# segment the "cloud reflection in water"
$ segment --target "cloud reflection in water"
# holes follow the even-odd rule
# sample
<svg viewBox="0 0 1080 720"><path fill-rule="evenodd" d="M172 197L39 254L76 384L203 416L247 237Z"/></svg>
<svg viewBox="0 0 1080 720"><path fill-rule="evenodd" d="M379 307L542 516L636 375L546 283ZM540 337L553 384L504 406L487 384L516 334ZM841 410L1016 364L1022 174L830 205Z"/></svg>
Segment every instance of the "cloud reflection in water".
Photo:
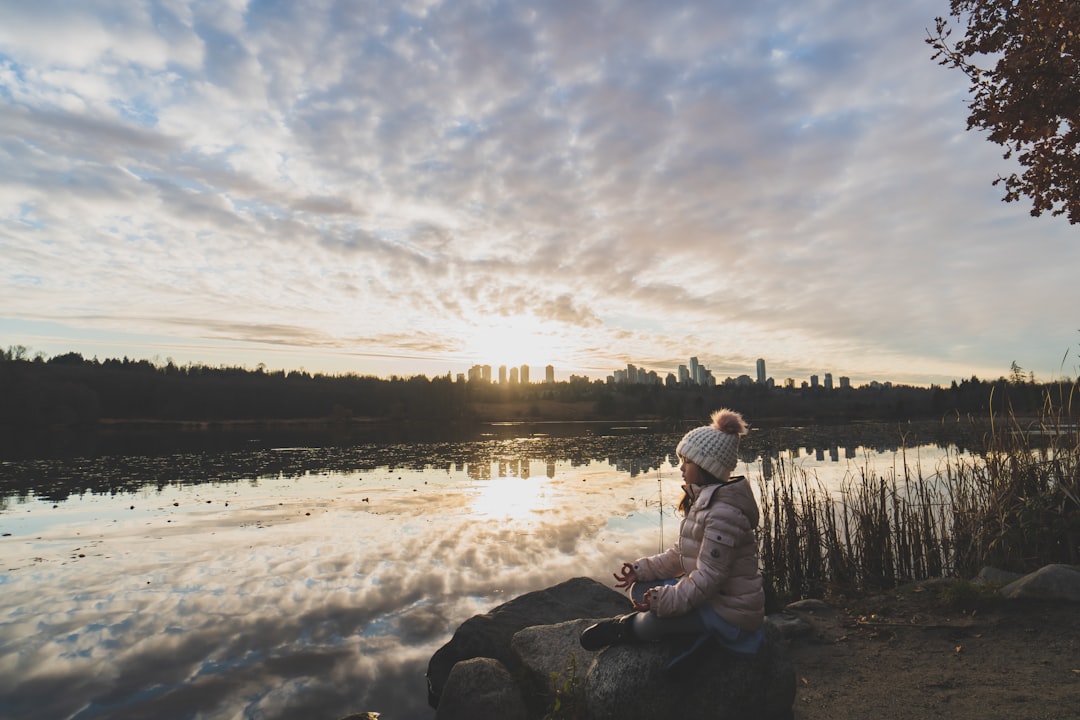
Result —
<svg viewBox="0 0 1080 720"><path fill-rule="evenodd" d="M656 475L633 477L605 462L548 464L533 472L528 464L471 468L324 474L116 495L73 498L59 506L30 502L10 510L13 520L34 516L0 545L2 598L0 606L0 713L5 718L135 718L139 717L272 718L305 715L330 718L372 709L397 718L430 718L424 674L429 657L464 619L511 597L579 575L603 577L617 562L655 548L657 519L643 502L658 491ZM610 516L642 515L641 524L609 525ZM665 481L677 489L677 474L668 466Z"/></svg>

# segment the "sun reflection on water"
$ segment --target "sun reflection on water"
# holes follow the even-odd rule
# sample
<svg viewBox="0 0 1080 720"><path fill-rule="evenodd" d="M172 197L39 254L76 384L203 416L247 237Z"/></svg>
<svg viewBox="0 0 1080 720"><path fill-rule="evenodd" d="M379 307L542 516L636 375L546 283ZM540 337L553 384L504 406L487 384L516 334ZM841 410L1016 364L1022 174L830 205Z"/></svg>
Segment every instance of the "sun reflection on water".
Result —
<svg viewBox="0 0 1080 720"><path fill-rule="evenodd" d="M471 497L468 510L472 516L478 519L496 519L520 522L526 522L545 511L555 508L554 493L549 479L545 477L516 477L508 476L476 481L470 489Z"/></svg>

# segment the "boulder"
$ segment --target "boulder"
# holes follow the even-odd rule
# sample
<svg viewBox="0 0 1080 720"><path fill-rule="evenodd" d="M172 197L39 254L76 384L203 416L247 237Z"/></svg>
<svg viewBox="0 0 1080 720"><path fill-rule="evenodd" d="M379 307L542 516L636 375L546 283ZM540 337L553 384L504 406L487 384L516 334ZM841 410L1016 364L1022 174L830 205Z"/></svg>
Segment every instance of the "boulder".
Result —
<svg viewBox="0 0 1080 720"><path fill-rule="evenodd" d="M792 602L785 606L785 610L795 612L803 613L828 612L832 610L832 605L821 599L809 598Z"/></svg>
<svg viewBox="0 0 1080 720"><path fill-rule="evenodd" d="M684 650L673 643L637 644L610 647L598 652L585 651L579 644L580 632L592 622L630 611L629 601L621 594L587 578L578 578L543 591L528 593L463 623L449 643L438 650L429 663L429 700L437 709L436 720L491 717L507 718L540 717L555 711L576 717L631 719L665 717L725 719L750 717L783 720L791 717L795 694L795 676L784 633L799 634L801 627L793 612L786 623L770 617L766 624L766 643L756 657L737 656L710 642L674 670L668 669L670 659Z"/></svg>
<svg viewBox="0 0 1080 720"><path fill-rule="evenodd" d="M1008 584L999 591L1002 596L1009 599L1050 600L1062 600L1080 602L1080 567L1062 564L1052 564L1043 567Z"/></svg>
<svg viewBox="0 0 1080 720"><path fill-rule="evenodd" d="M534 715L539 716L552 707L557 693L573 693L583 687L586 675L597 653L585 650L580 645L579 638L582 631L600 618L576 620L550 625L528 627L515 634L511 642L511 649L519 661L522 669L519 678L523 693Z"/></svg>
<svg viewBox="0 0 1080 720"><path fill-rule="evenodd" d="M527 720L527 712L519 690L509 672L499 661L488 658L475 658L455 663L448 677L435 716L437 720L475 720L479 718L497 718L501 720Z"/></svg>
<svg viewBox="0 0 1080 720"><path fill-rule="evenodd" d="M514 634L525 627L556 624L581 618L610 617L628 612L632 607L630 602L624 595L589 578L578 577L549 588L528 593L515 598L485 613L466 620L455 632L450 641L437 650L429 662L427 674L429 704L437 709L449 675L456 663L473 658L491 658L499 661L512 675L520 671L520 663L511 650L511 640Z"/></svg>
<svg viewBox="0 0 1080 720"><path fill-rule="evenodd" d="M1004 586L1022 577L1022 574L1007 571L989 566L982 568L972 581L974 585L995 587Z"/></svg>
<svg viewBox="0 0 1080 720"><path fill-rule="evenodd" d="M711 643L707 652L683 664L673 673L665 672L665 666L675 650L667 643L613 646L600 652L587 673L584 685L585 716L598 720L606 719L631 720L662 717L676 717L681 719L740 720L751 717L766 720L784 720L791 718L796 689L795 674L782 633L775 624L766 623L766 645L753 657L736 656Z"/></svg>
<svg viewBox="0 0 1080 720"><path fill-rule="evenodd" d="M800 613L796 611L783 610L767 616L767 622L777 629L785 639L790 640L809 635L813 632L813 625Z"/></svg>

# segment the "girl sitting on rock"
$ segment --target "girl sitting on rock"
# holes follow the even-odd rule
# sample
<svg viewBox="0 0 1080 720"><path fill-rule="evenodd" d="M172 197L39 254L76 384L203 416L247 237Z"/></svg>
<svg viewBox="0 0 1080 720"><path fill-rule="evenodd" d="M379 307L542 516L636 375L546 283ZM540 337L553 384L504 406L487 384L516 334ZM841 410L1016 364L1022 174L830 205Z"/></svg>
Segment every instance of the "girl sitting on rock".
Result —
<svg viewBox="0 0 1080 720"><path fill-rule="evenodd" d="M596 650L613 644L674 638L695 639L694 650L711 637L730 650L740 654L756 654L764 639L764 594L754 530L759 520L759 510L746 477L731 475L737 465L738 443L748 428L740 414L726 409L712 413L710 425L696 428L685 435L676 448L682 474L684 495L678 507L684 514L677 543L663 553L625 563L615 576L617 588L629 589L635 612L594 624L581 633L580 642L585 649Z"/></svg>

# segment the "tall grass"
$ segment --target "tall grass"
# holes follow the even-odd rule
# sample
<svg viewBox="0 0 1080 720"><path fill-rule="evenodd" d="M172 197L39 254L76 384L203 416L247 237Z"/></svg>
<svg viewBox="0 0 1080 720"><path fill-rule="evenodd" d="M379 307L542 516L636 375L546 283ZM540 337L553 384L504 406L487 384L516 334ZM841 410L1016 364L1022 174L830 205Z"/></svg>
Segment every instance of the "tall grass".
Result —
<svg viewBox="0 0 1080 720"><path fill-rule="evenodd" d="M879 474L867 468L845 479L838 493L828 492L814 476L781 460L771 480L760 479L762 520L759 539L763 564L775 598L782 600L879 591L907 582L941 576L972 577L984 565L1023 573L1052 562L1080 563L1080 425L1072 417L1074 389L1067 397L1048 399L1043 416L1027 422L1006 412L991 419L978 452L971 456L951 452L935 471L926 476L918 463Z"/></svg>

